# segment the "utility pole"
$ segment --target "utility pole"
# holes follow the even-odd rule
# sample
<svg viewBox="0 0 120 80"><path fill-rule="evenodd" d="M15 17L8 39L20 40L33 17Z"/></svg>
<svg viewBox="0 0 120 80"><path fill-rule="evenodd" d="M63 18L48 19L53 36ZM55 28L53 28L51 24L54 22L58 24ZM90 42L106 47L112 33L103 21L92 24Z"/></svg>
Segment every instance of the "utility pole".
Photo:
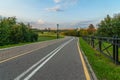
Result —
<svg viewBox="0 0 120 80"><path fill-rule="evenodd" d="M57 24L57 40L59 37L59 24Z"/></svg>

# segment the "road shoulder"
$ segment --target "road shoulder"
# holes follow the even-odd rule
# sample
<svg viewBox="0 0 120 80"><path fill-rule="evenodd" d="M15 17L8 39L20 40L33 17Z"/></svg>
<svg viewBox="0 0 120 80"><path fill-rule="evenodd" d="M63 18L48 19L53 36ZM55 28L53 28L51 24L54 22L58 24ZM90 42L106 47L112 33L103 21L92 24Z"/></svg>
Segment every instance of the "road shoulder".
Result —
<svg viewBox="0 0 120 80"><path fill-rule="evenodd" d="M80 54L83 58L84 62L83 60L83 64L85 64L83 67L87 68L85 69L84 69L86 77L86 80L98 80L90 64L89 63L89 62L83 51L80 47L79 41L79 37L78 40L78 44L77 42L79 53L80 51Z"/></svg>

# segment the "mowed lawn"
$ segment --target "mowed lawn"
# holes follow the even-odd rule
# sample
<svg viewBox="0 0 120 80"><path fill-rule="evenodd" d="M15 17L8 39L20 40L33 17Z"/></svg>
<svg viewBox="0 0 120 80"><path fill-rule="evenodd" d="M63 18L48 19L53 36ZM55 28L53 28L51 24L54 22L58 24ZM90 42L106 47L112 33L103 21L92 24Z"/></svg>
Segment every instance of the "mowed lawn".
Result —
<svg viewBox="0 0 120 80"><path fill-rule="evenodd" d="M87 57L89 62L93 69L98 79L99 80L120 80L120 65L115 65L111 60L100 53L94 49L81 38L80 39L80 46L83 51Z"/></svg>
<svg viewBox="0 0 120 80"><path fill-rule="evenodd" d="M50 32L44 32L44 34L39 33L39 37L37 42L45 41L50 40L57 39L56 33ZM33 43L35 42L28 42L24 43L12 44L1 46L0 45L0 49L5 48L14 47L15 46L19 46L27 44ZM60 38L63 38L65 36L61 35L60 34Z"/></svg>
<svg viewBox="0 0 120 80"><path fill-rule="evenodd" d="M39 33L39 37L38 41L44 41L48 40L57 39L57 34L53 32L45 32L42 34L43 33ZM64 36L60 34L59 37L59 38L63 38Z"/></svg>

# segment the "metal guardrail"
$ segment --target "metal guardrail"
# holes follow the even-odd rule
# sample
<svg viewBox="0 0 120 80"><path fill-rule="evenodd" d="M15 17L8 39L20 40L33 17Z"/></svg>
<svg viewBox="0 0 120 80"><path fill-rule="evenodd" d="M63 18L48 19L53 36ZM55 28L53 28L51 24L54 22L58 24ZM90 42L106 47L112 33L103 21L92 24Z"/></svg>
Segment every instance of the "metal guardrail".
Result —
<svg viewBox="0 0 120 80"><path fill-rule="evenodd" d="M84 36L83 39L87 42L94 48L103 54L111 59L112 59L115 64L119 64L120 63L119 58L119 54L120 42L120 38L116 37L117 36L113 37L104 37L90 36ZM107 43L107 45L104 44Z"/></svg>

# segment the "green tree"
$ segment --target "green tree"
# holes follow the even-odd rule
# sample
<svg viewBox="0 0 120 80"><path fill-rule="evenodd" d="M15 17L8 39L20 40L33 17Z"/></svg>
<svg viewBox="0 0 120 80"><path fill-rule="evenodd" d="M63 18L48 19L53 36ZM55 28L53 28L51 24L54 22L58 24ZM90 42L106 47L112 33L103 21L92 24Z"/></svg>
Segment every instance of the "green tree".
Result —
<svg viewBox="0 0 120 80"><path fill-rule="evenodd" d="M87 31L89 35L93 35L94 34L96 30L93 24L90 24L88 27Z"/></svg>
<svg viewBox="0 0 120 80"><path fill-rule="evenodd" d="M13 44L14 43L29 42L37 41L38 39L38 35L34 30L33 32L32 28L30 24L27 24L27 25L21 22L22 23L17 23L16 18L14 17L7 17L9 18L4 18L0 19L0 45Z"/></svg>
<svg viewBox="0 0 120 80"><path fill-rule="evenodd" d="M87 29L80 29L79 33L80 31L80 36L88 36L88 32Z"/></svg>
<svg viewBox="0 0 120 80"><path fill-rule="evenodd" d="M101 21L98 25L98 29L97 34L100 36L111 36L113 34L111 29L113 29L112 20L112 19L108 14L106 18L103 18L105 19Z"/></svg>
<svg viewBox="0 0 120 80"><path fill-rule="evenodd" d="M2 19L0 21L0 45L8 44L10 42L9 37L10 29L10 25L8 24L10 24L8 19L6 18Z"/></svg>

